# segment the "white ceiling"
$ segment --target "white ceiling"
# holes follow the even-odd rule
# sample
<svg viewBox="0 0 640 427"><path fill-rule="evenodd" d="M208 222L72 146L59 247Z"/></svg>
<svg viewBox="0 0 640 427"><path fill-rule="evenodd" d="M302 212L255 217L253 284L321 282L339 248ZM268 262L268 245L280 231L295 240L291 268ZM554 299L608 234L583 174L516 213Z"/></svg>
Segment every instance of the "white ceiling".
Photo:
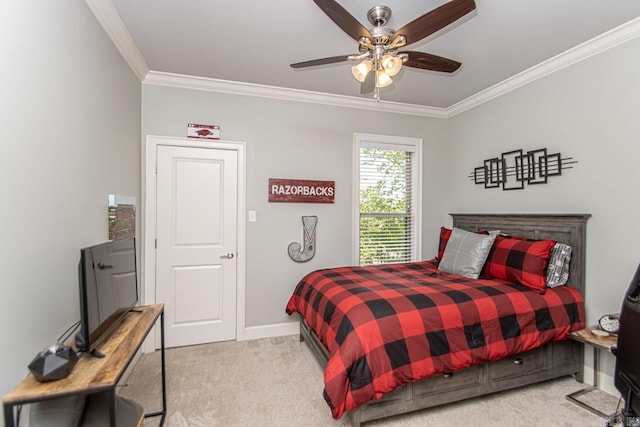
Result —
<svg viewBox="0 0 640 427"><path fill-rule="evenodd" d="M293 71L288 64L319 58L357 53L357 43L345 33L311 0L188 0L111 0L150 70L162 72L356 97L360 97L360 85L351 75L349 62ZM425 40L409 46L409 50L422 51L461 61L463 66L454 74L443 74L405 67L394 79L394 85L380 90L382 100L433 107L447 108L613 29L640 17L640 0L476 0L476 11ZM382 4L391 7L393 14L387 26L397 29L447 1L440 0L339 0L337 1L367 28L366 12L375 5Z"/></svg>

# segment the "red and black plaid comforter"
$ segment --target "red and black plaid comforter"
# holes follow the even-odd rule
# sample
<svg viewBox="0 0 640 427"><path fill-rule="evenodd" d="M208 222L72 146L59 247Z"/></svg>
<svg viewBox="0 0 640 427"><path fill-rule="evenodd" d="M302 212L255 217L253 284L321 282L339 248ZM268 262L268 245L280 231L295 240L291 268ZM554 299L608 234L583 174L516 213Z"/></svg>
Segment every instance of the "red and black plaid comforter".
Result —
<svg viewBox="0 0 640 427"><path fill-rule="evenodd" d="M287 313L299 312L329 351L330 357L324 374L325 386L324 395L335 418L365 402L376 399L402 385L433 375L465 368L535 348L547 342L564 339L570 331L584 328L584 300L577 290L565 286L548 290L542 295L528 287L497 280L475 280L440 272L433 261L360 267L345 267L312 272L300 281L286 307Z"/></svg>

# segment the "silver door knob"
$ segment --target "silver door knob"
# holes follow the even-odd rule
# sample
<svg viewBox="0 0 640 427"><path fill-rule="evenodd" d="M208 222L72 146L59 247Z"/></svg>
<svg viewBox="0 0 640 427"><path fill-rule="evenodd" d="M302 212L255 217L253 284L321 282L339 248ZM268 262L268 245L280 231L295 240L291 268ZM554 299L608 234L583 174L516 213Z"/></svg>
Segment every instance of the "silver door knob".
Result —
<svg viewBox="0 0 640 427"><path fill-rule="evenodd" d="M220 258L232 259L234 256L234 254L232 253L226 253L228 254L221 255Z"/></svg>

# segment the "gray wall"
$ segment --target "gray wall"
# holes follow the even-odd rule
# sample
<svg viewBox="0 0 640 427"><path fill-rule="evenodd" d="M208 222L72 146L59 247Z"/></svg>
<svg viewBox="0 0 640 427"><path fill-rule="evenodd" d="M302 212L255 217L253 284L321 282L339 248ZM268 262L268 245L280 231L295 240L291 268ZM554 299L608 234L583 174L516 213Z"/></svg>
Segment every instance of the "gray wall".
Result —
<svg viewBox="0 0 640 427"><path fill-rule="evenodd" d="M257 210L257 223L247 223L246 286L246 326L270 325L294 320L285 315L284 307L296 283L305 274L317 268L352 264L352 162L353 132L361 132L422 138L424 156L423 258L433 257L436 253L439 228L445 216L442 201L445 195L442 179L445 173L446 122L442 120L263 98L184 89L143 84L143 134L185 137L187 123L205 123L221 125L221 139L247 142L247 210ZM284 178L334 180L336 188L335 204L267 203L268 178ZM314 259L304 264L295 263L287 255L288 243L302 240L302 215L318 215L317 250Z"/></svg>
<svg viewBox="0 0 640 427"><path fill-rule="evenodd" d="M140 128L146 134L185 136L187 122L220 124L223 139L247 142L247 209L257 211L259 221L247 224L247 327L290 321L283 308L297 280L309 270L352 263L352 134L360 132L416 137L424 139L423 258L435 256L439 226L450 221L447 212L587 212L593 215L588 227L587 268L587 316L591 324L603 313L615 312L640 257L637 186L640 176L637 114L640 109L640 40L635 40L570 67L449 120L434 119L227 94L145 85L141 86L83 2L70 1L4 0L0 5L0 55L8 60L1 69L0 137L5 153L0 159L0 199L2 203L0 267L5 274L0 288L0 338L11 347L0 352L0 393L4 394L24 376L27 364L41 348L52 343L65 328L78 319L77 268L80 247L107 239L106 195L112 193L140 197ZM523 191L486 190L469 182L466 175L485 159L519 147L530 149L544 147L578 159L578 165L545 185L528 187ZM267 180L271 177L335 180L337 193L334 205L267 203ZM319 215L316 258L306 264L293 263L285 253L288 243L302 240L300 215ZM601 372L611 375L613 361L608 357Z"/></svg>
<svg viewBox="0 0 640 427"><path fill-rule="evenodd" d="M593 325L602 314L619 312L624 293L640 260L640 200L638 196L640 147L640 39L636 39L532 83L516 91L450 119L450 136L448 154L448 210L459 212L583 212L592 214L587 227L586 299L587 321ZM484 160L518 148L533 149L544 147L579 161L574 169L564 171L562 176L552 177L546 185L527 186L525 190L511 191L483 188L470 182L466 176ZM613 357L609 356L600 370L606 375L613 376ZM610 380L607 388L612 391Z"/></svg>
<svg viewBox="0 0 640 427"><path fill-rule="evenodd" d="M5 346L0 352L0 394L4 395L26 375L28 364L38 351L52 344L65 329L79 319L78 280L79 248L107 239L107 194L114 193L139 197L140 177L140 84L83 1L71 0L48 2L32 0L3 0L0 4L0 57L4 60L0 72L0 139L4 153L0 158L0 195L1 205L0 238L0 269L2 276L0 287L0 341Z"/></svg>

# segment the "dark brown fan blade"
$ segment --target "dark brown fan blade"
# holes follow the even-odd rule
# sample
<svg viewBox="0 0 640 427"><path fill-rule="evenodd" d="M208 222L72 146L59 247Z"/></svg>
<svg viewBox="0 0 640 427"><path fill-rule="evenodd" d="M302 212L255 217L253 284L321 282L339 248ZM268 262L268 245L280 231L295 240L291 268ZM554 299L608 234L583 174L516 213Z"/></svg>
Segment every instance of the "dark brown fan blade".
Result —
<svg viewBox="0 0 640 427"><path fill-rule="evenodd" d="M409 58L403 65L405 66L422 69L434 71L451 73L457 70L462 64L456 61L438 56L421 52L411 51L400 52L401 53L408 54Z"/></svg>
<svg viewBox="0 0 640 427"><path fill-rule="evenodd" d="M369 31L345 9L334 0L313 0L324 12L332 20L344 31L350 36L357 41L362 37L366 37L372 40L373 38Z"/></svg>
<svg viewBox="0 0 640 427"><path fill-rule="evenodd" d="M391 40L392 43L399 35L405 36L407 45L414 43L436 32L459 19L475 9L476 7L474 0L453 0L425 14L399 29L395 33Z"/></svg>
<svg viewBox="0 0 640 427"><path fill-rule="evenodd" d="M364 94L368 94L374 91L375 87L375 79L376 75L375 71L371 70L367 75L365 79L361 84L361 89L360 93L364 95Z"/></svg>
<svg viewBox="0 0 640 427"><path fill-rule="evenodd" d="M291 64L290 63L290 67L295 68L301 68L329 64L347 61L349 60L350 55L340 55L342 56L337 56L318 59L312 60Z"/></svg>

